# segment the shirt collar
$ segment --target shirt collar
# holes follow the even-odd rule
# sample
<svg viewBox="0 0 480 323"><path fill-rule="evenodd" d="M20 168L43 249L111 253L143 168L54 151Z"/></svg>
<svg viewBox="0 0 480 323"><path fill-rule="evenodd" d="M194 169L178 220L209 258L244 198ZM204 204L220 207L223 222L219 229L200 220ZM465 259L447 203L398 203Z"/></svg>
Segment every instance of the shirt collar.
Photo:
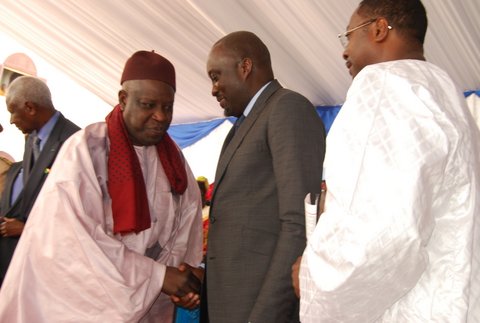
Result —
<svg viewBox="0 0 480 323"><path fill-rule="evenodd" d="M45 143L48 138L50 134L60 115L60 111L56 111L54 114L44 126L38 131L37 135L41 141L41 143Z"/></svg>
<svg viewBox="0 0 480 323"><path fill-rule="evenodd" d="M271 82L271 81L267 83L254 95L254 96L250 101L245 109L243 113L244 116L247 117L256 102L256 101L261 94L265 89Z"/></svg>

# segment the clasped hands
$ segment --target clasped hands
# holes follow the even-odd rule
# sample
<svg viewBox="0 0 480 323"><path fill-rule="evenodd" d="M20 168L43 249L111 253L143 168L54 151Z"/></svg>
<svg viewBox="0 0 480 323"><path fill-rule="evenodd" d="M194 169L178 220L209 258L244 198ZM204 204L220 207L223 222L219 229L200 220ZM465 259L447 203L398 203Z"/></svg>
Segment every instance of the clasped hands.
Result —
<svg viewBox="0 0 480 323"><path fill-rule="evenodd" d="M0 235L3 237L17 237L21 235L23 231L25 224L25 223L16 219L17 218L0 217Z"/></svg>
<svg viewBox="0 0 480 323"><path fill-rule="evenodd" d="M170 296L171 299L174 304L188 309L193 309L199 306L200 302L200 294L201 284L203 280L203 276L204 270L200 268L195 268L188 265L189 264L182 263L178 268L172 267L167 267L166 270L164 281L161 291Z"/></svg>

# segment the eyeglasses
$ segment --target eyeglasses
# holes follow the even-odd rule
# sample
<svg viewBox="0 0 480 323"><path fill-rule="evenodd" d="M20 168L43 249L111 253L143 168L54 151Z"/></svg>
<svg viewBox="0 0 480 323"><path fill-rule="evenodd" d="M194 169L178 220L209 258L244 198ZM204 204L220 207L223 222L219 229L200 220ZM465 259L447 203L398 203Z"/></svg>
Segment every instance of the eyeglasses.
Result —
<svg viewBox="0 0 480 323"><path fill-rule="evenodd" d="M346 48L348 45L349 41L348 36L354 31L361 28L366 26L376 21L379 18L373 18L355 27L344 32L345 33L338 34L337 38L338 37L343 47ZM388 29L390 30L393 28L389 24Z"/></svg>
<svg viewBox="0 0 480 323"><path fill-rule="evenodd" d="M348 45L349 39L348 41L348 36L354 31L361 28L366 26L376 21L377 18L373 18L355 27L348 30L343 33L338 34L337 38L338 37L343 47L346 48Z"/></svg>

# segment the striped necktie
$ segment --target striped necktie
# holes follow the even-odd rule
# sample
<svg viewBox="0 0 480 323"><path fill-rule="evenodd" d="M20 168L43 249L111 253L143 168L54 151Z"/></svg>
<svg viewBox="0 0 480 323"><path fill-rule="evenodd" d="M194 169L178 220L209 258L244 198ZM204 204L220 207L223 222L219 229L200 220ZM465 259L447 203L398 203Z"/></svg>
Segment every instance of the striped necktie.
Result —
<svg viewBox="0 0 480 323"><path fill-rule="evenodd" d="M34 159L34 163L37 161L40 154L40 145L41 139L35 134L32 141L32 150Z"/></svg>
<svg viewBox="0 0 480 323"><path fill-rule="evenodd" d="M41 141L36 132L35 132L31 134L30 134L28 139L31 150L31 154L29 159L24 160L23 179L23 181L24 185L25 185L29 177L30 177L31 171L35 164L40 154L40 141Z"/></svg>

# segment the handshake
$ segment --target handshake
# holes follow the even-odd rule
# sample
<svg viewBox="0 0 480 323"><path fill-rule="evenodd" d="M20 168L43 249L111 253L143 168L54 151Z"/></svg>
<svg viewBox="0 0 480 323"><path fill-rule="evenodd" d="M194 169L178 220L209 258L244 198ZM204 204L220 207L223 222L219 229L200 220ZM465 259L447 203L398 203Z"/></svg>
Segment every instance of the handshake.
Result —
<svg viewBox="0 0 480 323"><path fill-rule="evenodd" d="M174 304L188 309L193 309L199 306L200 302L200 292L204 271L202 268L195 268L183 263L178 268L172 267L167 267L166 269L165 276L162 288L162 292L170 296L171 299Z"/></svg>

